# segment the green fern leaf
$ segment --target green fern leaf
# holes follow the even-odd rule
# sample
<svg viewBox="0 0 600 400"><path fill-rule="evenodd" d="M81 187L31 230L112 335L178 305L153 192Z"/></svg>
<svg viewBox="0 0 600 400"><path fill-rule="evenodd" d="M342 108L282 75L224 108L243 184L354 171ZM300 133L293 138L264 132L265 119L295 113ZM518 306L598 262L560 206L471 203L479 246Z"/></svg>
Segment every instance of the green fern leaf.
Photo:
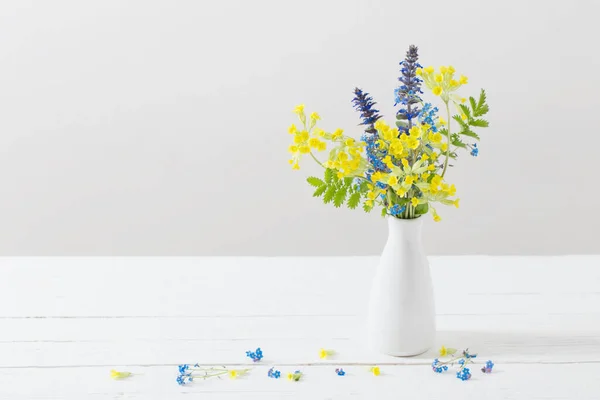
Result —
<svg viewBox="0 0 600 400"><path fill-rule="evenodd" d="M381 211L381 216L384 217L387 215L387 210L384 206Z"/></svg>
<svg viewBox="0 0 600 400"><path fill-rule="evenodd" d="M475 119L469 122L471 126L482 127L487 127L489 126L489 122L487 120L481 119Z"/></svg>
<svg viewBox="0 0 600 400"><path fill-rule="evenodd" d="M373 205L369 206L369 205L366 204L368 203L363 203L363 210L367 213L371 212L373 208Z"/></svg>
<svg viewBox="0 0 600 400"><path fill-rule="evenodd" d="M335 208L336 207L337 208L344 204L347 194L347 188L346 186L342 186L336 193L333 200Z"/></svg>
<svg viewBox="0 0 600 400"><path fill-rule="evenodd" d="M332 169L328 168L325 170L324 177L325 181L327 184L331 184L333 180L334 171Z"/></svg>
<svg viewBox="0 0 600 400"><path fill-rule="evenodd" d="M472 118L470 109L469 108L469 107L463 104L460 104L459 106L462 111L467 117L468 121L469 120Z"/></svg>
<svg viewBox="0 0 600 400"><path fill-rule="evenodd" d="M478 140L480 139L478 135L474 132L467 128L460 131L459 134L462 135L474 138Z"/></svg>
<svg viewBox="0 0 600 400"><path fill-rule="evenodd" d="M327 185L323 185L323 186L318 187L313 194L313 197L319 197L326 191L328 187Z"/></svg>
<svg viewBox="0 0 600 400"><path fill-rule="evenodd" d="M486 102L486 95L485 90L482 89L480 95L478 103L476 109L474 109L473 114L475 117L479 117L484 115L488 113L489 111L489 107Z"/></svg>
<svg viewBox="0 0 600 400"><path fill-rule="evenodd" d="M315 187L320 187L326 184L325 183L325 182L318 178L311 176L306 179L309 184Z"/></svg>
<svg viewBox="0 0 600 400"><path fill-rule="evenodd" d="M323 200L325 204L330 203L334 198L336 194L337 188L334 186L328 186L328 188L324 195Z"/></svg>
<svg viewBox="0 0 600 400"><path fill-rule="evenodd" d="M469 97L469 101L471 106L471 109L475 112L476 109L477 111L477 104L476 100L472 97Z"/></svg>
<svg viewBox="0 0 600 400"><path fill-rule="evenodd" d="M354 192L348 199L347 204L348 208L353 209L354 209L358 206L360 201L361 195L359 192Z"/></svg>
<svg viewBox="0 0 600 400"><path fill-rule="evenodd" d="M483 107L486 103L487 99L486 94L484 89L481 89L478 105L477 103L477 109L479 109Z"/></svg>
<svg viewBox="0 0 600 400"><path fill-rule="evenodd" d="M468 124L458 115L454 115L452 118L456 121L458 122L462 129L468 129Z"/></svg>

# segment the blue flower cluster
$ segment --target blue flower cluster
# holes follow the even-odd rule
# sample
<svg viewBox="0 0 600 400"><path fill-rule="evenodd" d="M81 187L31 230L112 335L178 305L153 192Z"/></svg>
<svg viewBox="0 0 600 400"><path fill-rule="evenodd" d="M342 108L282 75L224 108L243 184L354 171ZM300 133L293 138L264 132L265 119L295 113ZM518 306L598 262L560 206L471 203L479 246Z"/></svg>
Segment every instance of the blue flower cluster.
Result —
<svg viewBox="0 0 600 400"><path fill-rule="evenodd" d="M401 208L398 204L395 204L391 209L390 207L389 214L396 216L400 214L406 210L406 206L402 206Z"/></svg>
<svg viewBox="0 0 600 400"><path fill-rule="evenodd" d="M422 80L416 76L416 70L423 67L418 62L418 48L412 44L407 52L405 60L400 62L401 68L401 75L398 79L402 84L394 91L395 97L395 106L399 104L403 107L397 113L396 117L398 121L397 124L400 131L406 133L412 126L412 120L418 116L420 112L417 106L422 101L419 95L423 93L420 87Z"/></svg>
<svg viewBox="0 0 600 400"><path fill-rule="evenodd" d="M494 363L490 360L489 360L485 363L484 367L481 368L481 371L484 373L491 373L494 366Z"/></svg>
<svg viewBox="0 0 600 400"><path fill-rule="evenodd" d="M372 134L376 132L374 125L377 120L381 118L381 115L379 115L379 110L375 109L374 107L376 103L369 94L368 92L363 92L360 88L355 88L354 92L355 96L352 102L356 110L360 112L360 116L362 120L361 125L365 125L366 127L365 131Z"/></svg>
<svg viewBox="0 0 600 400"><path fill-rule="evenodd" d="M193 382L193 377L191 373L190 371L189 373L190 366L186 364L182 365L179 365L178 368L179 374L176 380L179 385L185 385L189 383Z"/></svg>
<svg viewBox="0 0 600 400"><path fill-rule="evenodd" d="M431 365L432 366L432 370L437 373L441 373L448 370L448 366L446 365L440 365L440 363L439 359L435 358Z"/></svg>
<svg viewBox="0 0 600 400"><path fill-rule="evenodd" d="M463 380L461 381L465 381L471 378L470 368L463 368L457 372L456 376L457 378Z"/></svg>
<svg viewBox="0 0 600 400"><path fill-rule="evenodd" d="M337 368L335 371L338 376L344 376L346 374L344 370L342 369L344 368Z"/></svg>
<svg viewBox="0 0 600 400"><path fill-rule="evenodd" d="M279 370L275 370L274 367L271 367L268 371L268 377L276 379L279 379L281 375L280 371Z"/></svg>
<svg viewBox="0 0 600 400"><path fill-rule="evenodd" d="M261 360L263 357L263 353L261 349L262 348L257 348L255 352L250 351L246 351L246 356L252 359L253 362L257 362Z"/></svg>
<svg viewBox="0 0 600 400"><path fill-rule="evenodd" d="M378 138L377 132L374 126L376 121L381 118L378 110L374 108L376 103L368 93L363 91L356 87L354 91L355 96L352 102L356 110L360 112L360 116L362 120L361 125L365 125L365 132L360 139L367 144L365 149L368 161L373 165L375 170L388 172L387 166L382 161L387 152L379 148L379 146L376 142Z"/></svg>
<svg viewBox="0 0 600 400"><path fill-rule="evenodd" d="M478 155L479 150L476 143L475 142L472 146L471 144L471 152L470 154L475 157L479 156Z"/></svg>
<svg viewBox="0 0 600 400"><path fill-rule="evenodd" d="M438 130L436 126L437 112L440 110L436 107L432 107L434 106L430 103L425 103L422 109L418 115L418 121L421 123L425 123L431 126L431 130L436 133Z"/></svg>

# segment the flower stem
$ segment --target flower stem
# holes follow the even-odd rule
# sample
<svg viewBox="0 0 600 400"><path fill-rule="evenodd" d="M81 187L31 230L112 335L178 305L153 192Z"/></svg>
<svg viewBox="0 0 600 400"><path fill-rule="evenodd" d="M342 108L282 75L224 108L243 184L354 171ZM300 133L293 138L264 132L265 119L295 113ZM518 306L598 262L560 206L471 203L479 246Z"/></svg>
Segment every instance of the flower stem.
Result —
<svg viewBox="0 0 600 400"><path fill-rule="evenodd" d="M443 178L446 172L448 164L449 159L450 145L450 123L451 118L449 105L447 101L445 102L447 113L447 119L448 117L447 124L447 150L446 150L444 166L441 176Z"/></svg>
<svg viewBox="0 0 600 400"><path fill-rule="evenodd" d="M311 150L310 154L312 157L321 167L326 168L314 155Z"/></svg>

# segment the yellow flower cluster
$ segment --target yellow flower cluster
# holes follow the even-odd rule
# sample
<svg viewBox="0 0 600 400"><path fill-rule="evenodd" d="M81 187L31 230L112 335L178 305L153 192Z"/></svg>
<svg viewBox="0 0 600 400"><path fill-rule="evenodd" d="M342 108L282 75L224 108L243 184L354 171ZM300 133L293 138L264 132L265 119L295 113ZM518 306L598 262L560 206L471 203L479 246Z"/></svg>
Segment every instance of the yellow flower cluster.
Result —
<svg viewBox="0 0 600 400"><path fill-rule="evenodd" d="M321 129L316 127L316 122L322 118L314 111L310 116L310 121L308 125L304 111L304 105L299 105L293 110L298 116L303 125L300 131L293 123L288 129L288 133L293 135L293 143L288 149L292 156L289 162L292 166L292 169L299 169L299 162L302 154L311 154L312 150L321 151L325 151L327 148L326 142L320 139L325 136L325 132Z"/></svg>
<svg viewBox="0 0 600 400"><path fill-rule="evenodd" d="M342 130L338 129L332 136L337 136L333 140L338 142L338 147L331 152L328 161L324 163L325 167L334 169L338 171L338 178L342 178L347 176L360 175L364 170L365 163L361 153L364 151L364 142L356 142L353 138L349 138L342 135Z"/></svg>
<svg viewBox="0 0 600 400"><path fill-rule="evenodd" d="M416 74L422 78L426 86L431 89L433 94L437 96L441 96L444 101L447 102L455 91L463 85L468 84L468 78L462 74L458 79L455 76L455 70L453 66L441 66L437 74L433 66L427 66L429 67L417 69ZM467 100L454 95L455 99L453 100L463 102Z"/></svg>

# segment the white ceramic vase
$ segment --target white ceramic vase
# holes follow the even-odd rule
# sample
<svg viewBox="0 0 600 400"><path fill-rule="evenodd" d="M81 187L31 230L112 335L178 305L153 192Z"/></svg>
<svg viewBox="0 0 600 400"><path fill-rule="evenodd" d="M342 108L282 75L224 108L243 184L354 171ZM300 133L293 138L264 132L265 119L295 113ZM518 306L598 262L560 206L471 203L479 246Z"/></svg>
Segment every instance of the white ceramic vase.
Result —
<svg viewBox="0 0 600 400"><path fill-rule="evenodd" d="M433 291L428 262L423 250L421 234L423 222L422 217L415 219L400 219L388 217L388 239L380 259L376 275L372 284L369 306L368 325L368 336L371 349L377 352L394 356L411 356L423 353L433 346L435 335L435 311Z"/></svg>

